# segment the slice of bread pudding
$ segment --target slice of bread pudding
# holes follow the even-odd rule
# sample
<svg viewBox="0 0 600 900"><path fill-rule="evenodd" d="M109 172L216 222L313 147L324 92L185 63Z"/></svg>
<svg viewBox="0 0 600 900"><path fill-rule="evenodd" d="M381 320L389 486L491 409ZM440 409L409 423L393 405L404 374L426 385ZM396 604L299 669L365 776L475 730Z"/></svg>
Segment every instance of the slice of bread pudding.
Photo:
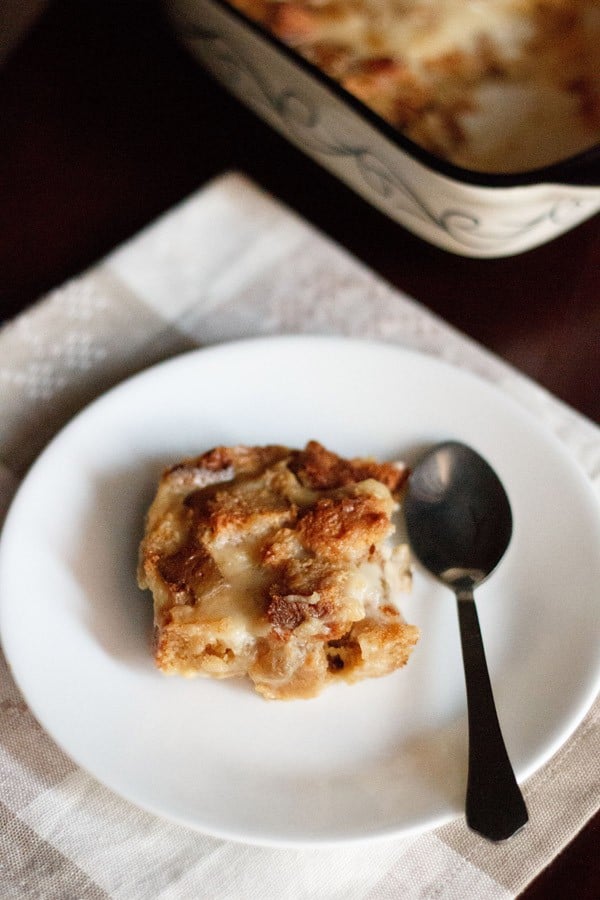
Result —
<svg viewBox="0 0 600 900"><path fill-rule="evenodd" d="M336 679L351 681L384 675L404 665L418 639L418 628L406 624L396 605L398 595L410 590L411 579L407 545L393 543L393 517L407 472L405 466L366 459L345 460L312 441L301 451L279 446L251 447L220 447L171 467L164 473L147 516L145 535L141 544L138 577L140 588L150 588L154 596L155 657L158 667L167 674L202 675L214 677L249 676L258 692L268 698L311 698Z"/></svg>

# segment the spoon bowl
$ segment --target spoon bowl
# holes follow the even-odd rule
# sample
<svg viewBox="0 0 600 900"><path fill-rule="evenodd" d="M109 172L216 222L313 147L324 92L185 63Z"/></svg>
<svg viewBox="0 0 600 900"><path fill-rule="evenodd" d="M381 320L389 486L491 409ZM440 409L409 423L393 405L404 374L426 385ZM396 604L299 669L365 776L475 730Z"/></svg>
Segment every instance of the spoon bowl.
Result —
<svg viewBox="0 0 600 900"><path fill-rule="evenodd" d="M447 442L433 448L422 459L411 475L405 505L405 515L413 549L423 565L438 578L451 586L464 579L470 579L475 587L492 573L505 553L512 535L512 514L508 498L502 484L494 471L482 457L469 447L457 442Z"/></svg>
<svg viewBox="0 0 600 900"><path fill-rule="evenodd" d="M495 706L474 598L474 589L490 576L505 554L512 536L512 515L509 500L500 479L488 463L471 448L459 442L450 441L434 446L424 455L410 475L404 505L407 532L413 552L425 568L454 592L457 600L467 695L469 735L469 766L467 783L466 816L468 826L490 840L501 840L511 836L527 822L528 814L505 747Z"/></svg>

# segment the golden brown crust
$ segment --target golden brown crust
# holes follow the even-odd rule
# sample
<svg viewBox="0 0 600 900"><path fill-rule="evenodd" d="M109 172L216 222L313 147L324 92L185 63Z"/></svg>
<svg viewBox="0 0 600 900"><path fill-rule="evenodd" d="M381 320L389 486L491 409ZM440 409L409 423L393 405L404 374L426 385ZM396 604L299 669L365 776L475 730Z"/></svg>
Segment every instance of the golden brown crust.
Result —
<svg viewBox="0 0 600 900"><path fill-rule="evenodd" d="M346 557L365 554L371 545L378 544L387 534L389 527L389 514L379 499L368 494L355 496L329 497L320 499L301 517L297 527L298 536L304 548L322 559L338 559L341 554Z"/></svg>
<svg viewBox="0 0 600 900"><path fill-rule="evenodd" d="M342 487L372 478L385 484L392 493L399 491L408 476L407 468L400 464L381 462L368 458L347 460L328 450L316 441L309 441L303 451L294 451L289 466L303 485L311 488L322 489Z"/></svg>
<svg viewBox="0 0 600 900"><path fill-rule="evenodd" d="M419 631L405 623L393 602L397 585L409 586L409 571L406 553L386 546L394 529L391 519L407 471L404 467L367 459L346 460L312 441L301 451L280 447L220 447L166 469L147 516L146 531L140 549L139 584L152 590L155 601L155 660L163 672L218 677L249 674L259 692L271 698L311 697L334 679L352 680L383 674L405 664Z"/></svg>

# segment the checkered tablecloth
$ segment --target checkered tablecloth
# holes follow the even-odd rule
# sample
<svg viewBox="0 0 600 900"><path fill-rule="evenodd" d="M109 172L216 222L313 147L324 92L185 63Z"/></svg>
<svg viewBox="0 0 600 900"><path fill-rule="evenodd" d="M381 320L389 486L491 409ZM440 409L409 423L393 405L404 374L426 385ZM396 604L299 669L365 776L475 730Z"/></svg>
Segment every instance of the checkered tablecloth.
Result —
<svg viewBox="0 0 600 900"><path fill-rule="evenodd" d="M0 331L0 515L30 464L54 433L82 406L128 375L180 351L243 336L298 332L342 334L374 338L416 348L478 373L511 395L558 436L590 476L590 491L600 489L600 430L514 370L391 287L242 176L230 173L210 184L84 274L56 290ZM526 829L508 842L494 846L467 830L462 819L420 836L344 848L300 850L245 846L210 837L160 819L131 806L74 765L36 723L0 655L0 896L9 898L267 898L339 898L459 900L514 897L562 850L600 806L600 705L598 699L579 728L553 758L523 785L532 820Z"/></svg>

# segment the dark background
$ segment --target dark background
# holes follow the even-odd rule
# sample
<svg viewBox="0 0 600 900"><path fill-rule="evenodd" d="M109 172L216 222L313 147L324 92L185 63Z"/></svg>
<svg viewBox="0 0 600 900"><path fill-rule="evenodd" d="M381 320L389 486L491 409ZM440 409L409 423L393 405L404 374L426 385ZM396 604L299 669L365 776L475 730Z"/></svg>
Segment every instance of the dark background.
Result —
<svg viewBox="0 0 600 900"><path fill-rule="evenodd" d="M434 248L387 220L256 119L197 67L177 45L153 1L104 2L55 0L0 71L0 318L9 319L46 292L89 265L209 179L232 168L243 171L395 285L523 371L585 415L600 423L600 217L596 217L547 245L511 259L469 260ZM556 897L597 898L600 890L600 819L599 815L523 895L530 900Z"/></svg>

